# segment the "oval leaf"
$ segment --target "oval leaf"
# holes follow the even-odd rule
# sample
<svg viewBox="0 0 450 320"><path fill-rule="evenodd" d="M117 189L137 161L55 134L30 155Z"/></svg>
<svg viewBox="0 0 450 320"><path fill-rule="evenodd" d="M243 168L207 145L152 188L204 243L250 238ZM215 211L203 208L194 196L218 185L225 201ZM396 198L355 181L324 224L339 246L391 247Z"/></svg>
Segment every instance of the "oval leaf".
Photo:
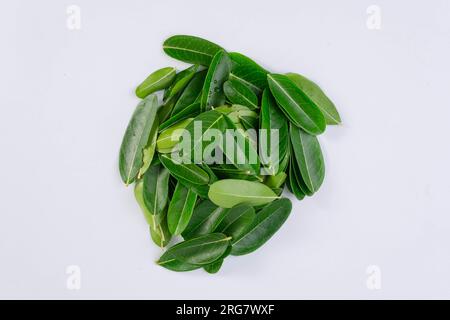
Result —
<svg viewBox="0 0 450 320"><path fill-rule="evenodd" d="M298 127L313 135L317 135L325 131L326 124L325 119L319 108L310 100L308 96L301 91L287 76L279 74L268 74L268 81L270 90L285 114L292 123Z"/></svg>
<svg viewBox="0 0 450 320"><path fill-rule="evenodd" d="M139 103L135 110L126 130L120 150L119 161L119 170L123 181L127 185L134 181L144 163L143 162L144 155L143 151L151 142L151 133L154 128L154 124L157 118L158 101L156 95L151 95Z"/></svg>
<svg viewBox="0 0 450 320"><path fill-rule="evenodd" d="M224 179L216 182L211 185L208 195L211 201L221 207L230 208L236 205L244 203L253 206L257 206L266 204L278 198L278 196L267 186L261 183L253 181L229 179Z"/></svg>
<svg viewBox="0 0 450 320"><path fill-rule="evenodd" d="M291 211L292 207L291 200L284 198L273 202L264 207L256 216L254 221L245 234L234 240L231 253L233 255L242 255L250 253L256 250L269 240L279 229L287 219Z"/></svg>
<svg viewBox="0 0 450 320"><path fill-rule="evenodd" d="M201 94L207 70L203 70L205 71L198 72L194 75L192 79L186 87L179 98L172 111L172 117L186 108L193 104L200 94Z"/></svg>
<svg viewBox="0 0 450 320"><path fill-rule="evenodd" d="M234 80L229 80L224 83L223 89L226 97L232 104L236 104L246 106L252 110L258 109L258 99L255 93L245 85L238 81Z"/></svg>
<svg viewBox="0 0 450 320"><path fill-rule="evenodd" d="M138 97L143 99L152 93L166 88L170 86L174 80L176 75L176 69L171 67L167 67L158 70L149 75L136 89L136 94Z"/></svg>
<svg viewBox="0 0 450 320"><path fill-rule="evenodd" d="M230 243L230 237L220 233L213 233L211 234L205 235L182 242L168 249L168 253L181 262L197 265L207 265L219 259L226 251Z"/></svg>
<svg viewBox="0 0 450 320"><path fill-rule="evenodd" d="M282 170L280 163L285 157L289 147L289 134L288 123L285 117L277 105L270 91L266 89L263 93L262 100L260 118L259 145L260 157L264 163L265 174L274 175Z"/></svg>
<svg viewBox="0 0 450 320"><path fill-rule="evenodd" d="M197 197L195 193L178 182L175 189L171 200L169 206L167 215L167 219L169 230L172 235L178 235L182 233L188 224L190 220L196 203Z"/></svg>
<svg viewBox="0 0 450 320"><path fill-rule="evenodd" d="M182 71L177 74L173 83L166 91L164 94L164 100L170 99L170 98L175 96L181 93L185 88L197 72L199 68L199 65L194 65Z"/></svg>
<svg viewBox="0 0 450 320"><path fill-rule="evenodd" d="M179 112L163 122L159 127L160 132L161 131L179 122L188 118L192 118L197 116L201 113L200 103L193 103L193 104L185 108Z"/></svg>
<svg viewBox="0 0 450 320"><path fill-rule="evenodd" d="M146 173L143 178L143 185L144 201L151 214L156 215L161 214L164 210L168 201L169 175L169 171L165 168L159 165L155 165L150 167Z"/></svg>
<svg viewBox="0 0 450 320"><path fill-rule="evenodd" d="M204 200L196 207L189 223L182 235L184 239L190 239L195 237L213 232L221 222L225 216L227 210L223 208L217 206L209 200Z"/></svg>
<svg viewBox="0 0 450 320"><path fill-rule="evenodd" d="M267 77L268 71L246 56L236 52L230 52L229 55L232 61L232 70L230 75L230 79L237 80L246 85L256 94L259 95L267 86Z"/></svg>
<svg viewBox="0 0 450 320"><path fill-rule="evenodd" d="M202 94L200 102L201 104L202 110L208 110L212 107L217 107L223 105L225 101L225 96L223 90L223 84L228 78L231 67L231 62L226 52L222 50L222 51L217 52L212 61L207 73L202 91Z"/></svg>
<svg viewBox="0 0 450 320"><path fill-rule="evenodd" d="M255 212L254 208L250 206L245 204L241 204L234 207L228 210L226 215L220 224L214 232L220 232L232 237L232 243L247 231L249 227L252 223L255 218Z"/></svg>
<svg viewBox="0 0 450 320"><path fill-rule="evenodd" d="M174 258L170 251L166 251L160 258L157 262L159 265L163 267L172 271L181 272L191 271L197 269L198 269L202 266L196 265L195 265L183 262Z"/></svg>
<svg viewBox="0 0 450 320"><path fill-rule="evenodd" d="M307 95L310 99L322 112L325 118L326 123L332 125L341 123L341 119L339 114L335 106L332 101L331 101L317 84L303 76L299 74L293 73L289 73L285 75L287 76Z"/></svg>
<svg viewBox="0 0 450 320"><path fill-rule="evenodd" d="M209 175L201 168L194 164L190 164L178 163L173 160L169 155L164 154L160 154L160 158L161 162L170 172L175 178L184 180L196 185L205 185L209 183Z"/></svg>
<svg viewBox="0 0 450 320"><path fill-rule="evenodd" d="M209 66L215 54L223 48L209 41L198 37L186 35L175 35L164 41L163 48L166 54L178 60L190 63L203 65L205 66Z"/></svg>
<svg viewBox="0 0 450 320"><path fill-rule="evenodd" d="M314 193L319 189L324 179L325 171L325 166L323 157L318 139L314 136L307 134L302 130L292 125L290 127L290 136L292 143L292 148L301 176L309 190Z"/></svg>
<svg viewBox="0 0 450 320"><path fill-rule="evenodd" d="M178 143L182 134L182 130L194 119L189 118L184 120L177 123L161 132L158 137L156 144L158 151L165 150L166 153L167 150L171 151Z"/></svg>

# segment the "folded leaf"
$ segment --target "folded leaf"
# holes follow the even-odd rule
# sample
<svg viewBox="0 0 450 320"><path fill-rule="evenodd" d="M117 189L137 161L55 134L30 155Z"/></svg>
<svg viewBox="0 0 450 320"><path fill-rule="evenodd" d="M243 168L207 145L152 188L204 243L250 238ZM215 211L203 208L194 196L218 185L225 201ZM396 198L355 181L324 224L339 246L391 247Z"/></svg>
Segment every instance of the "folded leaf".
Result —
<svg viewBox="0 0 450 320"><path fill-rule="evenodd" d="M133 182L144 164L144 150L152 143L151 134L155 127L157 120L158 101L156 95L151 95L139 103L135 110L126 130L120 150L119 161L119 170L123 181L127 185Z"/></svg>
<svg viewBox="0 0 450 320"><path fill-rule="evenodd" d="M310 99L322 112L325 118L327 124L333 125L334 124L340 124L341 120L340 116L335 106L332 101L328 98L322 90L317 84L303 76L299 74L293 73L289 73L285 75L287 76L307 95Z"/></svg>
<svg viewBox="0 0 450 320"><path fill-rule="evenodd" d="M224 82L228 80L229 75L231 67L231 63L230 59L225 51L218 51L214 57L208 70L202 90L202 94L200 102L201 104L202 110L208 110L212 107L217 107L223 105L225 101L225 95L223 91L223 86Z"/></svg>
<svg viewBox="0 0 450 320"><path fill-rule="evenodd" d="M325 119L319 108L311 101L309 97L300 90L294 82L284 75L278 74L268 74L268 81L271 92L287 117L294 125L301 128L312 135L317 135L324 132L326 125Z"/></svg>
<svg viewBox="0 0 450 320"><path fill-rule="evenodd" d="M290 137L291 139L293 152L302 177L308 189L313 193L319 189L324 179L325 171L325 165L319 142L316 137L308 134L295 126L291 125L290 128Z"/></svg>

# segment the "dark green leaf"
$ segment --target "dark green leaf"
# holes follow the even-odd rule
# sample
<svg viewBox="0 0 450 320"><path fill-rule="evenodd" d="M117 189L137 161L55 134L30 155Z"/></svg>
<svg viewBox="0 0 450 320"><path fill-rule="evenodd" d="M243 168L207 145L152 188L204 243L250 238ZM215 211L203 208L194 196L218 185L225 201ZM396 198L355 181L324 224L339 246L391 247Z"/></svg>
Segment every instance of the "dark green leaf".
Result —
<svg viewBox="0 0 450 320"><path fill-rule="evenodd" d="M288 123L285 117L280 110L277 105L269 90L265 89L263 93L260 117L259 145L260 149L260 156L264 165L265 173L273 176L284 169L280 167L280 163L285 157L289 147L289 140ZM274 137L275 141L271 142Z"/></svg>
<svg viewBox="0 0 450 320"><path fill-rule="evenodd" d="M311 101L309 97L300 90L294 82L284 75L278 74L270 74L267 76L270 89L273 95L287 117L294 125L303 129L307 132L313 135L317 135L325 131L326 124L325 119L319 108Z"/></svg>
<svg viewBox="0 0 450 320"><path fill-rule="evenodd" d="M134 181L144 163L144 150L152 143L151 134L157 124L157 115L158 101L156 95L151 95L139 103L135 110L126 130L120 150L119 161L119 168L122 180L127 185Z"/></svg>
<svg viewBox="0 0 450 320"><path fill-rule="evenodd" d="M299 74L293 73L289 73L285 75L287 76L307 95L310 99L322 112L325 118L327 124L340 124L341 120L340 116L335 106L332 101L328 98L322 90L317 84L303 76Z"/></svg>
<svg viewBox="0 0 450 320"><path fill-rule="evenodd" d="M179 122L188 118L192 118L195 117L200 114L201 110L200 105L199 103L193 103L193 104L185 108L179 112L175 115L172 116L159 126L159 130L161 131Z"/></svg>
<svg viewBox="0 0 450 320"><path fill-rule="evenodd" d="M181 272L191 271L197 269L198 269L202 266L196 265L195 265L183 262L174 258L170 251L166 251L160 258L157 262L159 265L163 267L172 271Z"/></svg>
<svg viewBox="0 0 450 320"><path fill-rule="evenodd" d="M220 233L214 233L206 235L200 236L196 238L184 241L168 249L168 253L181 262L197 265L207 265L219 259L226 251L230 243L230 237Z"/></svg>
<svg viewBox="0 0 450 320"><path fill-rule="evenodd" d="M227 130L224 138L227 143L222 146L221 150L227 159L227 163L233 164L237 168L251 175L258 175L260 170L260 163L256 144L254 142L244 130L237 127L227 115L224 115L229 128L234 130ZM233 144L227 142L233 140Z"/></svg>
<svg viewBox="0 0 450 320"><path fill-rule="evenodd" d="M242 255L250 253L256 250L269 240L279 229L287 219L291 211L292 207L291 201L286 198L282 198L271 203L266 206L257 214L255 219L245 234L234 240L231 255Z"/></svg>
<svg viewBox="0 0 450 320"><path fill-rule="evenodd" d="M255 217L255 210L250 206L245 204L241 204L234 207L228 210L224 218L220 224L216 229L215 232L220 232L232 237L232 243L237 239L243 234L244 234L252 223Z"/></svg>
<svg viewBox="0 0 450 320"><path fill-rule="evenodd" d="M207 40L198 37L186 35L176 35L169 38L164 42L163 47L164 51L170 56L176 59L189 63L198 64L202 65L207 66L211 63L212 59L217 52L223 48Z"/></svg>
<svg viewBox="0 0 450 320"><path fill-rule="evenodd" d="M209 175L201 168L194 164L190 164L178 163L173 160L169 155L165 154L160 154L160 159L162 164L169 170L172 175L178 179L182 178L181 179L195 185L205 185L209 183Z"/></svg>
<svg viewBox="0 0 450 320"><path fill-rule="evenodd" d="M182 71L177 74L173 83L166 91L164 94L164 98L165 100L170 99L170 98L182 93L182 92L188 84L196 74L199 68L199 65L194 65Z"/></svg>
<svg viewBox="0 0 450 320"><path fill-rule="evenodd" d="M263 68L251 59L239 53L235 52L231 52L229 55L232 61L232 70L230 75L230 79L238 80L249 87L254 93L259 94L267 87L267 77L268 71Z"/></svg>
<svg viewBox="0 0 450 320"><path fill-rule="evenodd" d="M317 191L323 182L325 173L325 165L319 142L316 137L306 133L302 130L292 125L290 127L290 136L292 143L292 148L302 177L308 189L313 193Z"/></svg>
<svg viewBox="0 0 450 320"><path fill-rule="evenodd" d="M159 165L154 165L149 168L143 178L143 187L144 201L151 214L157 215L161 214L164 210L167 204L168 200L168 194L169 172L167 169Z"/></svg>
<svg viewBox="0 0 450 320"><path fill-rule="evenodd" d="M226 209L217 206L208 200L204 200L198 204L193 213L190 221L188 225L182 235L184 239L190 239L202 235L208 234L214 231L220 223L226 214Z"/></svg>
<svg viewBox="0 0 450 320"><path fill-rule="evenodd" d="M194 75L192 79L186 87L179 98L172 111L172 117L186 108L193 104L200 94L201 94L204 82L206 76L207 70L203 70L205 71L198 72Z"/></svg>
<svg viewBox="0 0 450 320"><path fill-rule="evenodd" d="M228 80L229 75L231 66L231 62L230 59L225 51L217 52L212 61L207 73L203 88L202 89L201 104L202 110L208 110L212 107L217 107L223 105L225 101L225 96L223 90L223 86L224 82Z"/></svg>
<svg viewBox="0 0 450 320"><path fill-rule="evenodd" d="M221 258L210 264L203 267L205 271L211 274L214 274L218 272L222 266L225 258L231 253L231 246L229 246Z"/></svg>
<svg viewBox="0 0 450 320"><path fill-rule="evenodd" d="M223 88L226 97L232 104L236 104L246 106L252 110L259 108L258 103L258 99L255 93L247 86L236 80L229 80L224 83Z"/></svg>
<svg viewBox="0 0 450 320"><path fill-rule="evenodd" d="M178 182L168 208L167 218L169 230L172 235L178 235L182 233L188 224L190 220L196 203L197 197L195 193Z"/></svg>
<svg viewBox="0 0 450 320"><path fill-rule="evenodd" d="M289 166L289 170L288 181L289 179L288 187L291 192L298 199L296 200L301 200L305 198L305 193L300 186L299 182L296 178L295 170L294 168L296 165L295 161L291 161L290 165Z"/></svg>
<svg viewBox="0 0 450 320"><path fill-rule="evenodd" d="M189 160L193 160L194 163L201 163L205 161L208 162L209 159L204 159L203 155L206 148L211 142L204 137L211 133L213 129L217 129L219 132L223 132L229 127L224 115L213 110L202 113L196 117L185 129L191 140L187 142L189 147L182 147L183 151L188 153L183 155L183 159ZM196 134L195 129L198 125L200 134ZM184 149L190 149L187 151Z"/></svg>

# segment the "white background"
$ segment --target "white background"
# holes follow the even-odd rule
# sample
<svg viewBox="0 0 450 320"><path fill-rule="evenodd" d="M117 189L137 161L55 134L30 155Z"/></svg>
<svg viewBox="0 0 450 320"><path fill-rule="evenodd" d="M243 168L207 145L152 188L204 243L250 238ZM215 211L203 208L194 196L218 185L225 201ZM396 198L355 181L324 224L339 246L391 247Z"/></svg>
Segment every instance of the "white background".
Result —
<svg viewBox="0 0 450 320"><path fill-rule="evenodd" d="M450 135L450 1L421 1L282 1L134 1L11 1L3 0L0 9L0 151L0 298L148 298L155 299L236 298L369 298L450 298L450 153L448 139ZM145 221L134 199L132 189L123 186L118 173L118 151L125 128L138 100L133 95L134 87L152 71L165 66L185 67L162 53L161 44L166 37L179 33L198 35L218 43L231 51L241 51L275 72L300 72L318 82L335 102L343 118L343 125L329 128L320 138L326 159L327 173L323 187L315 196L301 202L294 201L294 209L288 221L264 247L251 255L228 259L219 274L210 275L200 270L190 273L170 272L154 264L161 252L150 240ZM66 9L71 3L81 7L81 30L68 30ZM66 269L70 264L81 267L81 290L68 290ZM366 9L375 3L381 10L381 30L368 30ZM367 267L377 265L381 271L381 290L372 290L365 284L368 278Z"/></svg>

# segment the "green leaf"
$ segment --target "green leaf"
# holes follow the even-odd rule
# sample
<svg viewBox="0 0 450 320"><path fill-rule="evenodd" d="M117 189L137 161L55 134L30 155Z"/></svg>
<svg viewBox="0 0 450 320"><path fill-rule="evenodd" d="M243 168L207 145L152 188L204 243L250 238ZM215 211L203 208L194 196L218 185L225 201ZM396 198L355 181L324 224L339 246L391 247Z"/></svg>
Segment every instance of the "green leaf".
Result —
<svg viewBox="0 0 450 320"><path fill-rule="evenodd" d="M172 159L169 155L165 154L160 154L159 157L161 162L170 172L175 178L183 180L195 185L205 185L209 183L209 175L201 168L194 164L190 164L178 163Z"/></svg>
<svg viewBox="0 0 450 320"><path fill-rule="evenodd" d="M182 262L179 260L175 259L171 252L167 251L160 257L160 258L157 262L159 265L163 267L172 271L181 272L191 271L197 269L198 269L202 266Z"/></svg>
<svg viewBox="0 0 450 320"><path fill-rule="evenodd" d="M255 212L254 208L250 206L245 204L235 206L228 210L226 215L220 224L213 232L220 232L232 237L232 243L247 231L249 227L252 223L255 218Z"/></svg>
<svg viewBox="0 0 450 320"><path fill-rule="evenodd" d="M177 74L173 83L166 91L164 94L164 98L165 100L175 96L181 93L185 88L198 71L199 67L199 65L193 65Z"/></svg>
<svg viewBox="0 0 450 320"><path fill-rule="evenodd" d="M208 265L204 266L204 270L209 273L212 274L213 274L217 273L220 269L224 261L224 259L220 259Z"/></svg>
<svg viewBox="0 0 450 320"><path fill-rule="evenodd" d="M164 42L163 47L165 53L175 59L189 63L204 65L205 66L209 66L213 57L218 51L222 49L220 46L209 41L198 37L186 35L176 35L169 38Z"/></svg>
<svg viewBox="0 0 450 320"><path fill-rule="evenodd" d="M143 178L143 185L144 201L151 214L157 215L161 214L164 210L168 201L168 194L169 172L167 169L159 165L153 165L147 171Z"/></svg>
<svg viewBox="0 0 450 320"><path fill-rule="evenodd" d="M183 154L183 158L193 160L194 163L200 163L209 159L203 159L203 153L205 149L211 142L205 138L211 131L209 130L215 129L220 130L218 131L223 132L228 128L228 124L225 118L225 115L214 110L209 111L205 112L194 118L194 120L185 128L186 132L190 137L190 154ZM196 134L196 125L198 128L199 134Z"/></svg>
<svg viewBox="0 0 450 320"><path fill-rule="evenodd" d="M267 76L270 89L273 95L286 116L294 125L301 128L312 135L317 135L324 132L326 125L325 119L319 108L311 101L309 97L300 90L294 82L284 75L278 74L270 74Z"/></svg>
<svg viewBox="0 0 450 320"><path fill-rule="evenodd" d="M170 231L172 235L178 235L182 233L188 224L191 218L197 200L197 196L192 190L188 189L180 183L178 182L169 205L167 216L168 226Z"/></svg>
<svg viewBox="0 0 450 320"><path fill-rule="evenodd" d="M212 61L207 73L202 91L202 94L200 102L201 104L202 110L208 110L212 107L217 107L223 105L225 101L225 96L223 90L223 86L224 82L228 80L229 75L231 67L231 61L226 52L222 50L222 51L217 52Z"/></svg>
<svg viewBox="0 0 450 320"><path fill-rule="evenodd" d="M300 200L304 199L306 193L304 192L300 186L299 181L296 176L295 172L295 168L296 164L294 159L290 164L289 167L289 173L288 178L289 182L288 184L288 188L291 192L298 199L296 200Z"/></svg>
<svg viewBox="0 0 450 320"><path fill-rule="evenodd" d="M159 134L156 144L158 151L164 150L164 154L165 153L171 152L173 148L177 145L181 137L182 133L182 129L185 129L188 124L193 120L193 118L189 118L175 124L164 130Z"/></svg>
<svg viewBox="0 0 450 320"><path fill-rule="evenodd" d="M300 171L301 176L309 190L314 193L319 189L324 179L325 171L325 165L319 142L317 138L306 133L302 130L292 125L290 127L290 137L292 142L292 146L296 161Z"/></svg>
<svg viewBox="0 0 450 320"><path fill-rule="evenodd" d="M286 173L282 171L275 175L273 175L267 176L266 180L264 182L266 185L272 189L277 189L281 188L286 180L287 176L287 174Z"/></svg>
<svg viewBox="0 0 450 320"><path fill-rule="evenodd" d="M213 232L221 222L225 216L227 210L223 208L217 206L209 200L204 200L198 204L193 213L190 221L188 225L182 235L184 239L190 239L202 235L208 234Z"/></svg>
<svg viewBox="0 0 450 320"><path fill-rule="evenodd" d="M171 255L176 259L182 262L197 265L207 265L219 259L226 251L230 243L230 237L220 233L213 233L211 234L205 235L179 243L167 250L167 253Z"/></svg>
<svg viewBox="0 0 450 320"><path fill-rule="evenodd" d="M212 202L221 207L230 208L236 205L244 203L253 206L257 206L266 204L278 198L278 196L267 186L261 183L253 181L230 179L224 179L216 182L211 185L208 195Z"/></svg>
<svg viewBox="0 0 450 320"><path fill-rule="evenodd" d="M270 175L274 175L284 170L280 167L280 162L284 159L289 148L289 139L288 122L277 105L270 91L266 89L263 93L260 117L259 145L260 151L260 157L264 165L266 173ZM272 136L278 131L278 141L272 142Z"/></svg>
<svg viewBox="0 0 450 320"><path fill-rule="evenodd" d="M145 204L144 200L143 189L143 179L141 179L136 181L134 191L135 197L141 209L148 224L154 228L156 228L157 221L155 217L150 211Z"/></svg>
<svg viewBox="0 0 450 320"><path fill-rule="evenodd" d="M339 114L333 102L331 101L317 84L303 76L299 74L293 73L289 73L285 75L290 78L309 98L322 112L325 118L327 124L333 125L341 123L341 119Z"/></svg>
<svg viewBox="0 0 450 320"><path fill-rule="evenodd" d="M154 227L151 224L149 230L150 230L150 234L153 241L156 245L162 248L163 248L170 242L171 238L171 236L167 226L167 221L164 213L164 216L161 222L159 223Z"/></svg>
<svg viewBox="0 0 450 320"><path fill-rule="evenodd" d="M171 115L172 117L194 103L201 93L203 88L204 82L206 76L207 70L205 70L196 73L191 80L182 93L174 107Z"/></svg>
<svg viewBox="0 0 450 320"><path fill-rule="evenodd" d="M218 272L222 266L225 258L231 253L231 246L228 246L228 247L224 254L217 260L212 263L207 265L203 267L205 271L209 273L210 274L214 274Z"/></svg>
<svg viewBox="0 0 450 320"><path fill-rule="evenodd" d="M239 53L235 52L231 52L229 55L232 61L232 71L231 69L230 79L237 80L248 86L256 95L260 94L267 86L267 74L270 73L251 59Z"/></svg>
<svg viewBox="0 0 450 320"><path fill-rule="evenodd" d="M193 104L187 107L176 114L176 115L172 116L159 126L159 130L161 131L179 122L188 118L192 118L197 116L201 113L200 104L198 103L193 103Z"/></svg>
<svg viewBox="0 0 450 320"><path fill-rule="evenodd" d="M150 94L157 91L164 89L170 86L174 80L176 75L176 69L171 67L167 67L158 70L149 75L136 89L136 95L140 98L145 98Z"/></svg>
<svg viewBox="0 0 450 320"><path fill-rule="evenodd" d="M119 170L123 181L127 185L133 182L144 164L144 150L152 143L151 134L155 127L155 122L157 122L157 117L158 101L156 95L151 95L139 103L135 110L126 130L120 150L119 161Z"/></svg>
<svg viewBox="0 0 450 320"><path fill-rule="evenodd" d="M244 171L235 167L234 165L230 164L219 164L221 165L216 165L211 167L211 168L216 175L221 179L238 179L243 180L258 181L259 177L247 171Z"/></svg>
<svg viewBox="0 0 450 320"><path fill-rule="evenodd" d="M259 108L258 103L258 98L254 92L247 86L238 81L234 80L229 80L224 83L223 88L225 95L230 102L234 104L242 105L254 110Z"/></svg>
<svg viewBox="0 0 450 320"><path fill-rule="evenodd" d="M271 203L266 206L257 214L255 219L252 224L246 232L238 238L233 241L231 255L242 255L250 253L256 250L269 240L279 229L287 219L291 211L292 207L291 201L286 198L282 198Z"/></svg>
<svg viewBox="0 0 450 320"><path fill-rule="evenodd" d="M252 139L247 134L244 130L237 127L227 115L224 115L229 127L234 130L227 130L224 138L227 143L222 146L221 150L227 159L227 163L231 163L237 168L251 175L258 175L260 170L260 163L256 145ZM233 144L229 144L228 141L233 141ZM232 147L231 151L229 147Z"/></svg>
<svg viewBox="0 0 450 320"><path fill-rule="evenodd" d="M171 97L165 101L163 105L159 108L158 113L159 120L162 122L164 122L169 118L172 111L176 103L179 96L179 94L176 95Z"/></svg>

